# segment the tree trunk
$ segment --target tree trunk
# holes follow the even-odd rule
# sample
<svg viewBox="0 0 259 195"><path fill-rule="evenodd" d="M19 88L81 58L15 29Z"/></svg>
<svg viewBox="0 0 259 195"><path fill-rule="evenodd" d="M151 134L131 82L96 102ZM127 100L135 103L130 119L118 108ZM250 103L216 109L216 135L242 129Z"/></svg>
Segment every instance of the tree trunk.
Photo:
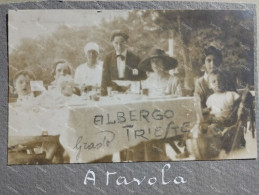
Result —
<svg viewBox="0 0 259 195"><path fill-rule="evenodd" d="M191 95L194 89L193 71L192 65L190 60L189 53L185 37L184 36L181 29L181 20L179 12L177 15L178 30L181 42L181 48L180 50L183 57L184 65L183 63L185 74L184 83L184 87L188 94L189 92Z"/></svg>

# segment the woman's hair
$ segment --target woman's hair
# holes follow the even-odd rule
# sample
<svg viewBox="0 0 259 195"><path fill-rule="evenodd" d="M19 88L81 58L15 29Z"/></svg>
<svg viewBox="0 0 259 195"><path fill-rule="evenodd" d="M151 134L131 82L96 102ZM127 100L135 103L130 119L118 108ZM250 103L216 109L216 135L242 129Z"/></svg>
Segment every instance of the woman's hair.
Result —
<svg viewBox="0 0 259 195"><path fill-rule="evenodd" d="M204 63L207 56L212 55L215 57L216 57L218 63L214 64L217 66L220 66L222 62L222 55L221 51L213 46L209 46L209 47L204 49L204 51L202 61Z"/></svg>
<svg viewBox="0 0 259 195"><path fill-rule="evenodd" d="M52 72L51 73L53 77L56 75L56 68L58 64L67 64L68 68L68 75L72 75L73 71L71 70L73 70L70 64L67 60L63 59L58 59L60 60L56 60L53 65L52 68Z"/></svg>
<svg viewBox="0 0 259 195"><path fill-rule="evenodd" d="M30 76L28 77L32 80L35 80L35 75L30 71L24 70L20 70L22 71L19 71L14 75L13 80L14 85L17 79L20 75L26 76Z"/></svg>
<svg viewBox="0 0 259 195"><path fill-rule="evenodd" d="M211 74L209 74L209 78L210 76L210 75L214 75L218 76L218 79L220 87L224 90L222 91L235 91L236 93L236 85L234 81L233 77L231 73L227 71L214 70Z"/></svg>

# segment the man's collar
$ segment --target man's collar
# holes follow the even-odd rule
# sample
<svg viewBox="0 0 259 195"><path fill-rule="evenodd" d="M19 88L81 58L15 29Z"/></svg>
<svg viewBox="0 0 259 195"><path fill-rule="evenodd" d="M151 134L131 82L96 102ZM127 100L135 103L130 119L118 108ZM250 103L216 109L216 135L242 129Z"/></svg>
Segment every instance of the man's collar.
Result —
<svg viewBox="0 0 259 195"><path fill-rule="evenodd" d="M208 81L208 75L205 71L203 78L204 77L205 80Z"/></svg>
<svg viewBox="0 0 259 195"><path fill-rule="evenodd" d="M127 49L126 49L121 53L117 53L117 52L116 50L116 55L122 55L126 57L127 51Z"/></svg>

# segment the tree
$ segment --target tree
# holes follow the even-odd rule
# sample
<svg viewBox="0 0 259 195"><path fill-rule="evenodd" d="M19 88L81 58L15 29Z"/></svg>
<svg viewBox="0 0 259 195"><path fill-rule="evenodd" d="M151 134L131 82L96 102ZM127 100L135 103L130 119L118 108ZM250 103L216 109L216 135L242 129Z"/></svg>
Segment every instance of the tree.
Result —
<svg viewBox="0 0 259 195"><path fill-rule="evenodd" d="M110 21L103 19L100 25L96 26L71 27L64 25L59 26L53 34L48 36L40 36L35 39L23 39L18 47L10 53L9 60L10 69L9 73L10 79L17 70L26 69L32 70L36 75L36 79L43 80L46 85L52 81L54 76L50 74L52 69L52 65L55 60L61 58L68 60L72 65L74 69L79 65L86 61L83 49L87 42L94 41L98 43L101 49L99 58L102 60L105 55L113 49L111 44L110 37L112 30L120 28L125 29L129 34L129 48L142 58L146 58L152 47L157 47L166 50L168 49L168 38L174 38L174 57L178 60L179 68L185 71L185 87L193 90L193 79L201 75L200 69L203 64L202 60L203 49L211 45L218 47L223 52L224 67L234 73L240 85L253 84L254 56L254 23L253 19L254 13L250 11L226 10L132 10L126 19L118 17Z"/></svg>

